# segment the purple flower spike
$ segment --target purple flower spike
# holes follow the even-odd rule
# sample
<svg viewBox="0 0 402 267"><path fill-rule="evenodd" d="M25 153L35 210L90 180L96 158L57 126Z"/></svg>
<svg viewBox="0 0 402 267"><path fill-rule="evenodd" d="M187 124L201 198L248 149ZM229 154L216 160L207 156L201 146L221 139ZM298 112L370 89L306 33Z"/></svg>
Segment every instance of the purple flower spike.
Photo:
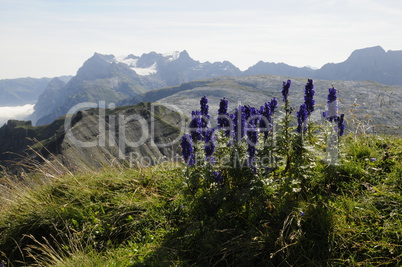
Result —
<svg viewBox="0 0 402 267"><path fill-rule="evenodd" d="M327 105L328 109L326 115L327 119L332 122L333 121L337 121L338 117L338 102L336 94L337 94L337 90L334 88L329 88L329 93L327 98L328 100Z"/></svg>
<svg viewBox="0 0 402 267"><path fill-rule="evenodd" d="M205 139L204 137L205 144L204 148L206 160L213 164L214 159L213 156L215 149L215 138L214 133L215 129L210 129L210 128L205 131Z"/></svg>
<svg viewBox="0 0 402 267"><path fill-rule="evenodd" d="M201 123L202 133L205 134L205 131L208 126L210 117L209 114L209 109L208 100L206 96L203 96L200 101L200 107Z"/></svg>
<svg viewBox="0 0 402 267"><path fill-rule="evenodd" d="M272 101L268 102L270 103L269 107L270 105L270 111L272 116L274 114L275 110L278 106L278 103L276 98L274 98L270 100Z"/></svg>
<svg viewBox="0 0 402 267"><path fill-rule="evenodd" d="M248 126L250 126L254 127L258 124L259 120L259 115L257 110L253 107L249 106L245 106L244 108L245 118L248 124Z"/></svg>
<svg viewBox="0 0 402 267"><path fill-rule="evenodd" d="M265 105L260 108L261 117L260 124L260 130L263 134L264 132L264 136L265 140L268 136L268 134L270 129L271 113L270 107L270 103L268 102L269 103L265 103Z"/></svg>
<svg viewBox="0 0 402 267"><path fill-rule="evenodd" d="M291 80L287 80L287 82L283 82L283 87L282 91L283 101L286 102L288 101L289 91L291 84Z"/></svg>
<svg viewBox="0 0 402 267"><path fill-rule="evenodd" d="M184 161L190 166L194 165L194 157L192 140L190 136L191 135L185 134L182 138L181 140L182 154Z"/></svg>
<svg viewBox="0 0 402 267"><path fill-rule="evenodd" d="M200 101L201 112L201 116L202 115L206 117L209 117L209 109L208 100L206 96L203 96Z"/></svg>
<svg viewBox="0 0 402 267"><path fill-rule="evenodd" d="M309 116L314 110L315 101L313 98L315 94L314 88L313 81L312 79L308 79L308 82L305 87L305 103L307 108L308 114Z"/></svg>
<svg viewBox="0 0 402 267"><path fill-rule="evenodd" d="M230 135L231 128L230 130L231 123L230 118L230 117L228 113L228 101L226 98L222 98L224 99L221 99L218 111L218 115L217 122L218 128L224 129L225 130L225 134L228 138Z"/></svg>
<svg viewBox="0 0 402 267"><path fill-rule="evenodd" d="M256 128L249 128L247 132L247 136L248 140L247 139L248 145L248 150L247 148L248 156L248 165L253 168L254 172L258 171L256 170L255 161L257 149L256 148L258 140L258 133Z"/></svg>
<svg viewBox="0 0 402 267"><path fill-rule="evenodd" d="M246 121L245 116L245 110L244 106L239 106L231 116L231 117L233 121L233 131L234 139L235 141L239 141L244 137L245 133L245 125Z"/></svg>
<svg viewBox="0 0 402 267"><path fill-rule="evenodd" d="M201 115L200 111L192 111L192 115L191 120L189 125L191 137L193 142L201 141L202 139L202 126Z"/></svg>
<svg viewBox="0 0 402 267"><path fill-rule="evenodd" d="M298 123L297 132L301 133L301 131L305 132L307 129L305 122L307 121L308 113L307 107L306 104L302 104L300 107L299 112L298 110L297 115Z"/></svg>
<svg viewBox="0 0 402 267"><path fill-rule="evenodd" d="M329 93L327 99L328 99L328 103L332 102L337 100L337 95L336 97L337 91L334 87L331 88L329 88Z"/></svg>

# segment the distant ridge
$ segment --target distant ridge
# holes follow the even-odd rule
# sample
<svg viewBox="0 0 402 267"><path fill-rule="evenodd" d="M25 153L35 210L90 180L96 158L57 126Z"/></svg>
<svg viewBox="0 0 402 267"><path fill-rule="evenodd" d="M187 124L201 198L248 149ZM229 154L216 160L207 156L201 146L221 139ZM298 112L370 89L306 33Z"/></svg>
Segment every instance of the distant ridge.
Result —
<svg viewBox="0 0 402 267"><path fill-rule="evenodd" d="M340 63L329 63L317 70L307 67L298 68L284 63L276 63L260 61L243 72L230 62L200 62L191 58L186 50L162 54L155 52L145 53L140 56L130 55L117 57L113 55L104 55L96 53L84 63L75 76L68 80L64 80L65 84L50 82L50 78L39 82L32 81L27 85L21 86L21 80L15 79L17 85L12 85L11 80L0 80L0 92L5 92L6 99L2 98L3 104L12 99L18 105L17 100L29 95L24 93L26 90L34 92L29 100L34 103L36 96L38 99L32 119L38 125L49 124L58 117L66 114L70 108L79 103L104 101L108 103L124 102L125 99L133 98L140 99L143 94L152 90L166 87L177 86L183 83L221 77L237 77L255 75L272 75L329 80L358 81L373 81L388 85L402 85L402 51L385 51L380 45L353 51L345 61ZM15 86L19 86L21 92L17 97L10 93ZM25 88L30 86L34 89ZM40 88L36 85L40 83Z"/></svg>
<svg viewBox="0 0 402 267"><path fill-rule="evenodd" d="M341 80L361 81L368 80L390 85L402 85L402 51L386 51L380 46L373 47L356 50L352 53L346 61L336 64L330 63L315 71L314 76L321 79L334 80L334 79Z"/></svg>

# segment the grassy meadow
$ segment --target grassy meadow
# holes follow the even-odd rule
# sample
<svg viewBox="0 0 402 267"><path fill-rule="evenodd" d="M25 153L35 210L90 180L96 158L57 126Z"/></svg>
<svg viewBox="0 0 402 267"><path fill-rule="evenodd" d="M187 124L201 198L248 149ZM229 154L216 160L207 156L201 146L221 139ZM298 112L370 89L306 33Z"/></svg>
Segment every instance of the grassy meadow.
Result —
<svg viewBox="0 0 402 267"><path fill-rule="evenodd" d="M201 180L207 180L203 166L191 168L177 163L159 165L147 168L132 169L122 166L109 167L96 171L85 171L73 174L54 163L50 163L37 172L29 174L22 181L4 172L1 177L0 228L0 263L4 266L346 266L399 266L402 261L402 139L398 137L350 133L342 138L339 164L329 165L313 153L309 153L310 161L314 163L304 167L302 183L299 191L289 187L289 173L280 168L268 177L259 177L255 183L241 180L235 181L230 170L225 171L227 182L222 185L211 183L207 186L200 185L193 190L191 180L194 175ZM250 177L245 171L241 177Z"/></svg>

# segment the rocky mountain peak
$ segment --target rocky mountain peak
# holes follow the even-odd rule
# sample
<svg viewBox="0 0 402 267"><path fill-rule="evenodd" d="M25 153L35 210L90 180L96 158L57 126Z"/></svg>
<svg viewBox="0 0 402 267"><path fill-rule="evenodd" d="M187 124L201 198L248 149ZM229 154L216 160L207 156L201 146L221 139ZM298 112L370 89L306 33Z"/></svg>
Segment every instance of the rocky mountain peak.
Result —
<svg viewBox="0 0 402 267"><path fill-rule="evenodd" d="M181 51L179 54L179 58L182 60L188 60L192 58L190 57L189 53L185 50Z"/></svg>
<svg viewBox="0 0 402 267"><path fill-rule="evenodd" d="M182 69L191 68L195 66L196 65L200 64L200 62L196 61L190 57L189 53L185 50L183 50L183 51L179 53L179 57L174 61L172 63L174 64L176 68Z"/></svg>
<svg viewBox="0 0 402 267"><path fill-rule="evenodd" d="M47 86L47 90L48 88L53 89L55 89L53 88L59 89L65 85L66 83L66 82L62 80L58 77L54 77L56 78L51 79L48 84Z"/></svg>
<svg viewBox="0 0 402 267"><path fill-rule="evenodd" d="M155 63L159 61L163 58L162 54L159 54L155 52L149 52L151 53L144 54L139 58L136 64L136 67L139 68L146 68L150 67Z"/></svg>
<svg viewBox="0 0 402 267"><path fill-rule="evenodd" d="M376 46L372 47L366 48L356 50L352 52L352 53L347 60L350 61L357 61L375 59L380 59L385 57L386 55L386 51L380 46Z"/></svg>
<svg viewBox="0 0 402 267"><path fill-rule="evenodd" d="M115 61L114 60L114 56L112 55L103 55L98 53L94 53L94 55L90 58L84 62L83 66L77 71L77 73L76 77L81 79L84 80L90 80L104 78L108 78L110 75L110 68L111 62Z"/></svg>

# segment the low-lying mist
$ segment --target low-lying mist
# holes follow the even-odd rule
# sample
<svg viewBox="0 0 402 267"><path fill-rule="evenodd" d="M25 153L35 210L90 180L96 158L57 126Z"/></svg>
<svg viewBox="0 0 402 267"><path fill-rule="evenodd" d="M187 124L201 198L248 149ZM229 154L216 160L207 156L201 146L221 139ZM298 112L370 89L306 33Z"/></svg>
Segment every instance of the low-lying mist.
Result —
<svg viewBox="0 0 402 267"><path fill-rule="evenodd" d="M29 116L33 114L34 108L34 104L26 104L28 105L18 106L6 106L0 107L0 126L1 126L9 120L11 119L24 120L28 119Z"/></svg>

